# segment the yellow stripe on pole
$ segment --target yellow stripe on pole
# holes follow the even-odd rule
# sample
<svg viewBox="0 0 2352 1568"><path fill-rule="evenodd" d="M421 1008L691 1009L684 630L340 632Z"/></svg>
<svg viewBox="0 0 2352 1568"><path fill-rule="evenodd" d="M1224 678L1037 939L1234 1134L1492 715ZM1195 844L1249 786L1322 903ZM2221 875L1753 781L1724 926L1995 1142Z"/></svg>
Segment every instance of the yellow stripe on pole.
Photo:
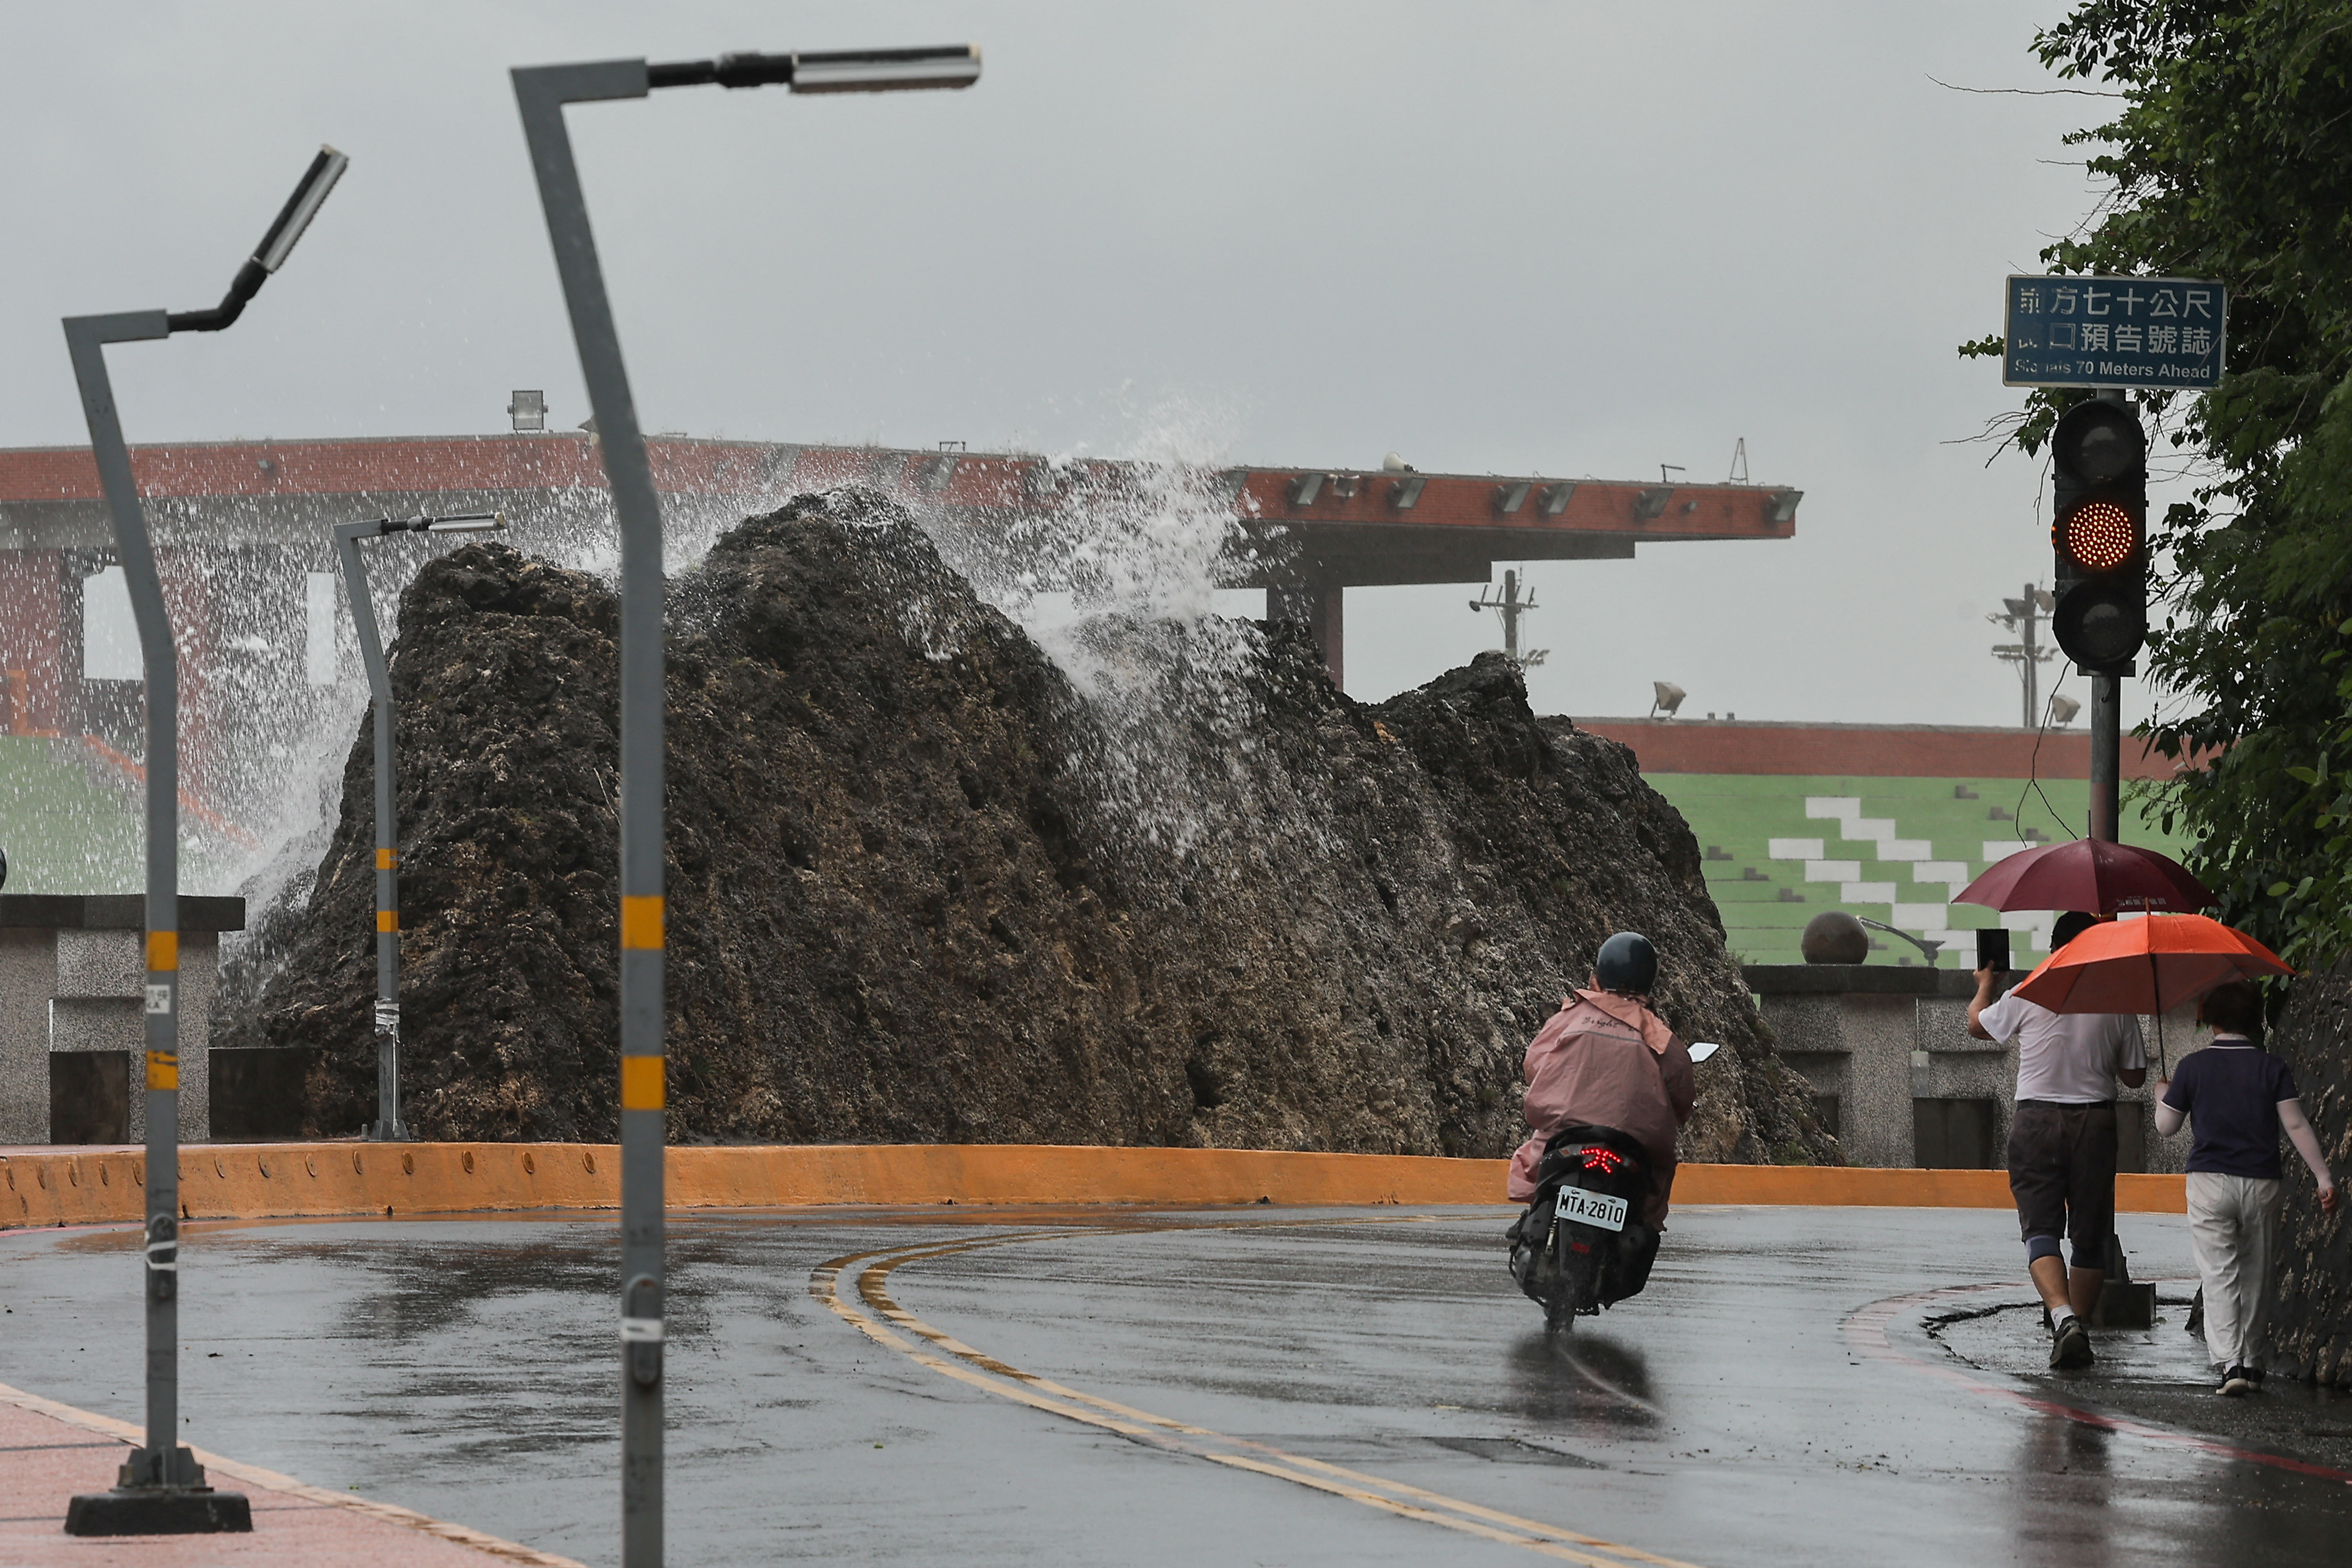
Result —
<svg viewBox="0 0 2352 1568"><path fill-rule="evenodd" d="M178 955L177 932L173 931L150 931L146 937L146 966L149 972L176 973Z"/></svg>
<svg viewBox="0 0 2352 1568"><path fill-rule="evenodd" d="M146 1086L149 1089L163 1090L176 1090L179 1087L179 1070L178 1058L175 1054L150 1051L147 1055Z"/></svg>
<svg viewBox="0 0 2352 1568"><path fill-rule="evenodd" d="M399 918L396 910L380 910L377 912L377 931L382 932L396 932L399 929Z"/></svg>
<svg viewBox="0 0 2352 1568"><path fill-rule="evenodd" d="M395 848L378 847L375 852L375 868L380 870L388 870L396 868L399 854Z"/></svg>
<svg viewBox="0 0 2352 1568"><path fill-rule="evenodd" d="M664 899L657 895L623 895L621 901L621 947L625 950L663 950L665 943L665 920Z"/></svg>
<svg viewBox="0 0 2352 1568"><path fill-rule="evenodd" d="M661 1110L665 1105L665 1058L661 1056L624 1056L621 1060L621 1108L625 1110Z"/></svg>

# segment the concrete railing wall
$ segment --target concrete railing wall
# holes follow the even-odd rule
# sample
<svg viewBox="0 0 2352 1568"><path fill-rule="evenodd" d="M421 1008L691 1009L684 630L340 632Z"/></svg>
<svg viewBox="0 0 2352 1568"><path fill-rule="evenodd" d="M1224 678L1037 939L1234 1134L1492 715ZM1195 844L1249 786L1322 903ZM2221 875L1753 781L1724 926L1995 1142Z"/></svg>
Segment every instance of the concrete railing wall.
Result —
<svg viewBox="0 0 2352 1568"><path fill-rule="evenodd" d="M2014 1045L1976 1039L1966 1029L1966 1008L1976 988L1968 972L1887 965L1747 965L1743 973L1776 1037L1776 1049L1822 1096L1837 1099L1839 1136L1852 1163L1896 1169L1920 1163L1915 1135L1918 1101L1987 1101L1991 1112L1990 1156L1998 1166L2013 1121L2018 1054ZM2150 1109L2157 1069L2156 1019L2141 1019L2150 1061L2149 1084L2119 1090L2124 1168L2175 1173L2183 1168L2188 1141L2158 1138ZM2185 1009L2162 1020L2169 1061L2203 1041ZM2001 992L2025 976L2012 972L2002 980Z"/></svg>

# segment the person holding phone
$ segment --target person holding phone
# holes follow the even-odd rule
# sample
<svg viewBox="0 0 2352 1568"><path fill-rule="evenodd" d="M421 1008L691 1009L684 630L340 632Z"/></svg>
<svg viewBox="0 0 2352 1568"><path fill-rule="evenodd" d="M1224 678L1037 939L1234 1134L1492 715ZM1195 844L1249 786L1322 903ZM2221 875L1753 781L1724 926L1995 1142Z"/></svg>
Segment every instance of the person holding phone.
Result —
<svg viewBox="0 0 2352 1568"><path fill-rule="evenodd" d="M2146 1079L2145 1047L2136 1017L2126 1015L2057 1014L2014 994L1993 1000L2000 972L1989 963L1976 971L1977 992L1967 1009L1967 1031L1977 1038L2018 1043L2019 1063L2014 1111L2006 1161L2032 1281L2049 1316L2052 1369L2080 1370L2095 1360L2085 1323L2104 1289L2107 1242L2112 1230L2117 1146L2117 1083L2137 1089ZM2061 916L2051 931L2053 953L2097 922L2090 913L2070 912ZM2072 1237L2072 1269L2062 1253L2061 1236Z"/></svg>
<svg viewBox="0 0 2352 1568"><path fill-rule="evenodd" d="M2183 1058L2173 1079L2161 1082L2155 1114L2158 1131L2169 1138L2189 1121L2195 1133L2187 1166L2187 1205L2192 1247L2203 1288L2205 1336L2222 1396L2239 1396L2259 1389L2264 1377L2262 1361L2284 1172L2278 1146L2283 1132L2315 1176L2322 1213L2335 1214L2340 1200L2315 1131L2303 1110L2292 1072L2284 1062L2265 1052L2253 1037L2263 1012L2256 987L2239 980L2216 986L2200 1003L2200 1020L2214 1030L2210 1045Z"/></svg>

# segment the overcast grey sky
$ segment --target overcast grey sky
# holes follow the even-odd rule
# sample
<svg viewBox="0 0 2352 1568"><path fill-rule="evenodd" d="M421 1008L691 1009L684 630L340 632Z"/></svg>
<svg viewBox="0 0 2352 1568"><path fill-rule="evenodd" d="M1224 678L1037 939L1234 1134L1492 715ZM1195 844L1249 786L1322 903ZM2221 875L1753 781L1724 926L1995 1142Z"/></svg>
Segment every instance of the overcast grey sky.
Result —
<svg viewBox="0 0 2352 1568"><path fill-rule="evenodd" d="M2051 566L2035 464L1952 443L2018 401L1990 364L1955 359L1954 343L1998 329L1999 286L2094 199L2061 134L2110 107L2093 98L1968 95L1934 86L2048 87L2027 46L2062 3L1642 5L1543 3L1134 4L149 5L84 2L0 8L9 223L0 300L0 446L86 441L57 321L65 313L210 304L321 140L351 153L352 169L295 258L234 332L115 351L116 380L132 440L498 431L509 388L543 385L562 426L586 414L505 68L552 60L976 40L987 74L970 92L824 100L708 89L572 110L572 121L640 404L649 427L765 438L1132 452L1164 438L1259 464L1374 466L1392 448L1425 470L1643 478L1668 462L1718 480L1743 437L1755 478L1806 491L1794 542L1647 547L1637 563L1536 564L1538 710L1638 714L1655 678L1688 688L1688 710L1766 718L2015 723L2019 702L1982 613ZM1349 689L1370 699L1417 683L1499 639L1456 588L1351 592Z"/></svg>

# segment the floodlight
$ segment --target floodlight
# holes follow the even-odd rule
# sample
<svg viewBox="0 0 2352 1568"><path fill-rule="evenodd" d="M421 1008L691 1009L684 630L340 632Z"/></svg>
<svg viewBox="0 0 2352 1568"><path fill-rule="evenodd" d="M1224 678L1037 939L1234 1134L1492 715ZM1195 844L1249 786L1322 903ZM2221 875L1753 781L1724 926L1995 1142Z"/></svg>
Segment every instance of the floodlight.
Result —
<svg viewBox="0 0 2352 1568"><path fill-rule="evenodd" d="M1664 716L1670 718L1675 715L1687 694L1684 689L1669 681L1654 681L1654 699L1651 714L1656 716L1663 712Z"/></svg>
<svg viewBox="0 0 2352 1568"><path fill-rule="evenodd" d="M526 390L519 389L512 392L507 410L511 418L513 430L518 433L544 431L546 406L544 390Z"/></svg>
<svg viewBox="0 0 2352 1568"><path fill-rule="evenodd" d="M1786 525L1792 522L1803 492L1792 489L1781 489L1774 492L1765 504L1765 512L1768 521L1776 526Z"/></svg>
<svg viewBox="0 0 2352 1568"><path fill-rule="evenodd" d="M421 520L423 531L430 533L450 533L502 531L508 526L503 511L453 515Z"/></svg>
<svg viewBox="0 0 2352 1568"><path fill-rule="evenodd" d="M1632 510L1635 521L1654 521L1664 513L1672 497L1673 490L1671 486L1649 487L1639 492Z"/></svg>
<svg viewBox="0 0 2352 1568"><path fill-rule="evenodd" d="M1532 487L1528 481L1515 481L1496 486L1494 504L1497 515L1514 515L1526 501Z"/></svg>
<svg viewBox="0 0 2352 1568"><path fill-rule="evenodd" d="M1561 481L1546 486L1540 495L1540 509L1544 516L1557 517L1564 512L1576 489L1574 482Z"/></svg>
<svg viewBox="0 0 2352 1568"><path fill-rule="evenodd" d="M1302 506L1314 504L1328 476L1320 473L1306 473L1296 476L1289 486L1289 500L1294 505Z"/></svg>
<svg viewBox="0 0 2352 1568"><path fill-rule="evenodd" d="M2051 720L2056 724L2062 726L2069 724L2080 713L2081 704L2075 700L2059 695L2053 695L2049 703Z"/></svg>
<svg viewBox="0 0 2352 1568"><path fill-rule="evenodd" d="M1413 476L1394 480L1390 484L1388 499L1391 509L1399 510L1410 510L1414 507L1427 482L1424 477Z"/></svg>

